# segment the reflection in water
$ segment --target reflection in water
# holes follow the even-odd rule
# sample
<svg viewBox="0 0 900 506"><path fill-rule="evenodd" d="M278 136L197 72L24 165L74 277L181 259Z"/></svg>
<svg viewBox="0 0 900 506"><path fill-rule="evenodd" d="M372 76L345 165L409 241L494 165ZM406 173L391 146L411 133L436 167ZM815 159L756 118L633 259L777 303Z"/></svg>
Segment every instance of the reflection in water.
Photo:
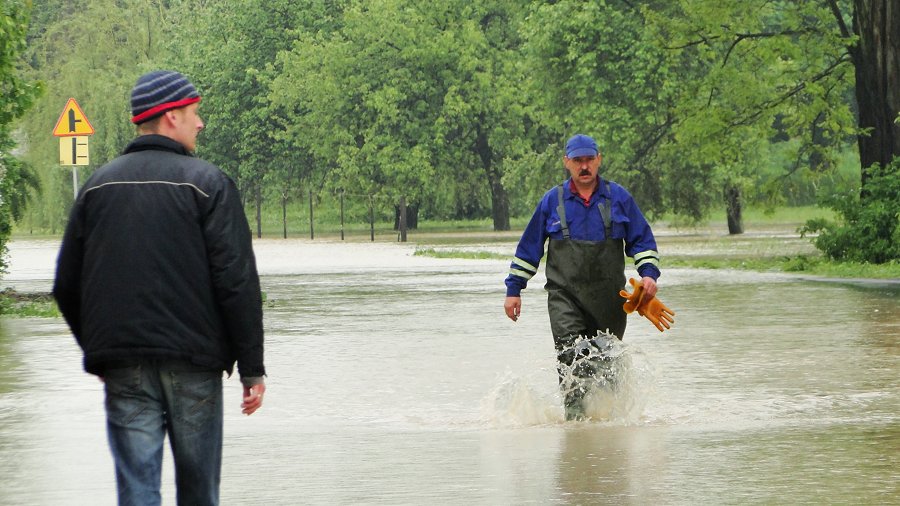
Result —
<svg viewBox="0 0 900 506"><path fill-rule="evenodd" d="M257 249L266 295L267 365L270 373L266 406L254 417L239 416L240 387L235 377L225 382L226 421L222 495L224 504L741 504L900 503L900 292L895 285L875 286L813 282L781 275L667 270L659 288L679 318L674 328L662 334L638 316L631 317L623 345L629 360L620 394L594 410L594 421L564 422L544 293L538 287L525 291L522 319L512 324L502 314L504 262L411 258L411 246L318 244L286 252L279 242L276 251ZM81 371L80 353L61 319L0 319L0 476L5 477L0 505L111 504L115 496L112 463L106 447L101 383ZM170 464L164 464L164 503L175 503ZM45 269L33 279L15 274L16 283L46 284Z"/></svg>
<svg viewBox="0 0 900 506"><path fill-rule="evenodd" d="M668 493L661 493L659 478L665 474L668 451L665 447L665 432L653 429L637 429L633 427L611 426L600 424L584 424L565 431L563 448L558 460L558 485L560 494L568 504L657 504L664 503Z"/></svg>

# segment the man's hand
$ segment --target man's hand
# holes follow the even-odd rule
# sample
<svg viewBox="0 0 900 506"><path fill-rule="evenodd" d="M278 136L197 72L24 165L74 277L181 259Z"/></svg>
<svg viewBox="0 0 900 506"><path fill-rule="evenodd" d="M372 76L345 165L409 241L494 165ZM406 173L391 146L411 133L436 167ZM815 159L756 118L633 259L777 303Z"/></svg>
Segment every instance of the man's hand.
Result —
<svg viewBox="0 0 900 506"><path fill-rule="evenodd" d="M623 305L623 310L627 313L632 313L641 303L644 297L644 292L645 288L642 284L638 284L634 278L630 278L629 282L632 286L633 290L630 294L624 289L619 292L620 296L626 299L626 301Z"/></svg>
<svg viewBox="0 0 900 506"><path fill-rule="evenodd" d="M266 388L264 382L250 387L244 386L243 389L243 401L241 405L242 413L246 415L252 415L257 409L261 407L263 402L263 398Z"/></svg>
<svg viewBox="0 0 900 506"><path fill-rule="evenodd" d="M640 315L645 317L652 322L660 332L670 328L674 321L674 313L658 299L655 296L658 290L655 280L649 277L644 277L639 284L634 278L630 278L628 282L632 285L633 290L630 294L625 290L620 290L619 295L627 300L623 305L623 310L627 313L631 313L636 310Z"/></svg>
<svg viewBox="0 0 900 506"><path fill-rule="evenodd" d="M521 297L507 296L505 300L504 307L505 313L512 321L516 321L520 315L521 311Z"/></svg>
<svg viewBox="0 0 900 506"><path fill-rule="evenodd" d="M650 299L654 297L657 293L658 289L656 281L650 277L643 277L641 281L644 289L644 294L643 298L645 301Z"/></svg>
<svg viewBox="0 0 900 506"><path fill-rule="evenodd" d="M674 317L675 313L665 306L657 297L646 299L641 306L637 308L639 314L651 321L657 328L661 332L670 328L674 321Z"/></svg>
<svg viewBox="0 0 900 506"><path fill-rule="evenodd" d="M647 277L643 277L640 283L633 278L629 278L629 282L632 286L633 290L630 294L624 289L619 292L620 296L627 300L623 305L623 310L627 313L631 313L637 309L655 296L658 290L657 284L653 278Z"/></svg>

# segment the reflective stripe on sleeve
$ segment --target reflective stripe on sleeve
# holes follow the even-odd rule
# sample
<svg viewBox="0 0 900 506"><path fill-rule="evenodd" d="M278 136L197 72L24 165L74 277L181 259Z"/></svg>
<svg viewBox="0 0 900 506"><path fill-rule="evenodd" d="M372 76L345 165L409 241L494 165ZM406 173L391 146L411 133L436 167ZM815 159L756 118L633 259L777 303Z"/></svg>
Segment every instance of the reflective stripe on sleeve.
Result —
<svg viewBox="0 0 900 506"><path fill-rule="evenodd" d="M534 275L534 273L529 272L517 269L512 268L509 270L509 274L515 276L522 278L526 280L530 280Z"/></svg>
<svg viewBox="0 0 900 506"><path fill-rule="evenodd" d="M529 263L517 257L514 257L511 264L509 273L510 275L522 278L527 281L531 279L537 272L537 268Z"/></svg>
<svg viewBox="0 0 900 506"><path fill-rule="evenodd" d="M517 265L532 273L533 274L537 272L538 268L523 260L517 257L513 257L513 264Z"/></svg>
<svg viewBox="0 0 900 506"><path fill-rule="evenodd" d="M639 267L646 264L650 264L654 265L658 267L660 263L659 259L659 255L657 251L652 250L648 250L634 255L634 261L635 267Z"/></svg>

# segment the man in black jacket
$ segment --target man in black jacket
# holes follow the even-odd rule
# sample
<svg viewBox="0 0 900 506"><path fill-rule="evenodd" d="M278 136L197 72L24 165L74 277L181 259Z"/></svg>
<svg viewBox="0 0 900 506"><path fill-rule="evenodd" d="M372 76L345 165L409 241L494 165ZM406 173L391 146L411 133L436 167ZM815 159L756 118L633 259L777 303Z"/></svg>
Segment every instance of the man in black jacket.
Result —
<svg viewBox="0 0 900 506"><path fill-rule="evenodd" d="M119 504L159 504L163 440L168 432L173 453L179 504L218 504L223 432L222 371L231 373L236 361L244 390L242 412L248 415L260 408L265 390L261 293L249 227L234 182L213 165L192 156L203 123L197 112L200 96L187 78L175 71L156 71L141 76L131 93L132 122L138 125L139 136L125 148L124 154L97 170L84 184L73 207L60 250L53 293L64 316L84 354L84 370L100 377L105 383L108 440L115 461Z"/></svg>

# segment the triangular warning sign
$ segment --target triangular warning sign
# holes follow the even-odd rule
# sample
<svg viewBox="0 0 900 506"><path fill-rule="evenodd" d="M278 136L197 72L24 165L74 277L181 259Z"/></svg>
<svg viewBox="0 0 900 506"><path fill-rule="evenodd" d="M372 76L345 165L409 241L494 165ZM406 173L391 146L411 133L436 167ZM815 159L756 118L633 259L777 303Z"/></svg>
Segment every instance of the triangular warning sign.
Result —
<svg viewBox="0 0 900 506"><path fill-rule="evenodd" d="M92 135L95 131L74 98L70 98L58 120L56 126L53 131L53 135L59 137L75 136Z"/></svg>

